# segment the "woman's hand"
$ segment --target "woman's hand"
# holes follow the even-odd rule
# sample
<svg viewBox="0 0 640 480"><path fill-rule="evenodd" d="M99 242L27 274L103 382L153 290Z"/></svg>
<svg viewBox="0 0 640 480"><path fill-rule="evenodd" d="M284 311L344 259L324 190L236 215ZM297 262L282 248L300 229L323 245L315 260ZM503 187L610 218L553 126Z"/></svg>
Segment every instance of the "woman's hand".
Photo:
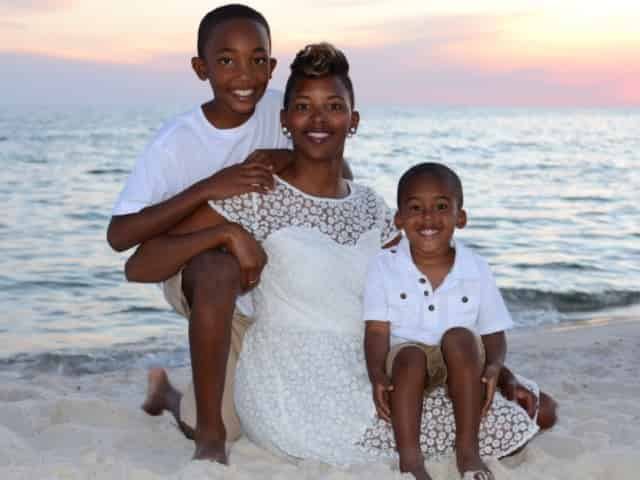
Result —
<svg viewBox="0 0 640 480"><path fill-rule="evenodd" d="M534 418L538 405L538 399L533 393L518 382L516 378L508 368L503 367L500 375L499 386L502 394L507 400L516 402L526 411L530 418Z"/></svg>
<svg viewBox="0 0 640 480"><path fill-rule="evenodd" d="M227 251L237 258L241 269L242 289L245 291L252 289L258 282L262 271L267 262L267 256L261 245L241 225L234 223L230 223L224 226L226 238L224 244Z"/></svg>

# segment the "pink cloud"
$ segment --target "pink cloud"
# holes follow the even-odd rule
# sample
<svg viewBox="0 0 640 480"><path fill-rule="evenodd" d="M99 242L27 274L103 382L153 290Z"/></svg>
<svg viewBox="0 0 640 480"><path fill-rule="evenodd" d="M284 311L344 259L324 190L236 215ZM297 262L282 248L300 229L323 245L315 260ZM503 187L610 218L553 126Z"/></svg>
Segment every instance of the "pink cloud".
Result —
<svg viewBox="0 0 640 480"><path fill-rule="evenodd" d="M72 0L0 0L0 12L7 13L32 13L46 11L65 9L71 6L76 1Z"/></svg>

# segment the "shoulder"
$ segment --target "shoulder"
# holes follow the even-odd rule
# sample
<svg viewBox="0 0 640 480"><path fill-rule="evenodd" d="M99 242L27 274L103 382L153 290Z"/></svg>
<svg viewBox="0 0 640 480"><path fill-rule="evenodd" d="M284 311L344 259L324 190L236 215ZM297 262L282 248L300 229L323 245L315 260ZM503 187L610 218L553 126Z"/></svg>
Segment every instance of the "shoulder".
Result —
<svg viewBox="0 0 640 480"><path fill-rule="evenodd" d="M473 249L460 240L456 239L455 241L456 249L460 252L460 256L464 264L465 270L476 273L478 277L485 278L491 275L491 268L487 260Z"/></svg>
<svg viewBox="0 0 640 480"><path fill-rule="evenodd" d="M169 145L173 143L178 139L186 135L191 135L201 128L203 114L202 114L199 106L180 114L165 122L160 128L151 142L151 145L160 147Z"/></svg>

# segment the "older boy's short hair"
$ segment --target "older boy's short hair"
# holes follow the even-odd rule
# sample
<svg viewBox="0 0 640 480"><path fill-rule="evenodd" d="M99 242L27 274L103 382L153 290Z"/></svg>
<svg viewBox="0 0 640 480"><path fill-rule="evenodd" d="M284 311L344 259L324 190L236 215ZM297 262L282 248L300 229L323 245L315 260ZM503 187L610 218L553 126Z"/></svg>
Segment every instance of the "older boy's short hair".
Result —
<svg viewBox="0 0 640 480"><path fill-rule="evenodd" d="M202 19L200 23L198 32L197 49L198 56L204 59L206 44L214 28L226 21L236 19L245 19L254 21L261 25L266 29L270 45L271 43L271 37L269 24L264 16L259 12L248 6L240 4L227 4L210 11Z"/></svg>
<svg viewBox="0 0 640 480"><path fill-rule="evenodd" d="M425 162L413 166L402 175L398 183L397 196L398 209L401 207L401 199L412 180L416 177L423 175L430 175L441 181L446 182L456 199L459 208L463 208L463 189L461 181L458 175L450 168L442 164L434 162Z"/></svg>
<svg viewBox="0 0 640 480"><path fill-rule="evenodd" d="M341 80L348 92L351 108L355 108L355 98L353 85L349 75L349 63L344 53L329 43L323 42L308 45L303 49L298 52L290 67L291 72L285 87L284 98L284 110L288 108L292 91L299 80L305 78L321 78L331 76L336 76Z"/></svg>

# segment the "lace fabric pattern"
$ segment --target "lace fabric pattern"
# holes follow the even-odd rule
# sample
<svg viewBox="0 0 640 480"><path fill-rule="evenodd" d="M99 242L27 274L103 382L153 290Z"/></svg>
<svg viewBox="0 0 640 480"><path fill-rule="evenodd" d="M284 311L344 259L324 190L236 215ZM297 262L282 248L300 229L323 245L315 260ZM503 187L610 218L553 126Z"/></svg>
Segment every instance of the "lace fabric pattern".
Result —
<svg viewBox="0 0 640 480"><path fill-rule="evenodd" d="M389 424L376 419L364 357L361 309L367 265L381 246L397 235L393 222L393 213L371 189L352 183L349 195L342 199L314 198L276 177L276 188L268 194L249 194L209 204L229 220L240 223L261 241L269 259L253 295L255 322L246 332L236 372L235 387L236 407L245 432L252 441L273 452L296 459L312 459L336 465L356 464L394 455L393 433ZM518 448L537 431L537 427L517 404L497 397L483 427L482 455L503 456ZM428 458L452 453L455 428L451 404L443 389L438 389L425 400L421 442Z"/></svg>
<svg viewBox="0 0 640 480"><path fill-rule="evenodd" d="M268 193L249 193L218 201L209 201L210 206L230 221L239 223L259 241L264 241L273 233L288 227L298 227L317 230L342 245L356 245L361 235L373 229L381 229L380 246L397 236L398 232L393 222L394 211L386 206L381 197L368 187L349 181L350 195L340 199L314 197L297 189L275 175L275 189Z"/></svg>

